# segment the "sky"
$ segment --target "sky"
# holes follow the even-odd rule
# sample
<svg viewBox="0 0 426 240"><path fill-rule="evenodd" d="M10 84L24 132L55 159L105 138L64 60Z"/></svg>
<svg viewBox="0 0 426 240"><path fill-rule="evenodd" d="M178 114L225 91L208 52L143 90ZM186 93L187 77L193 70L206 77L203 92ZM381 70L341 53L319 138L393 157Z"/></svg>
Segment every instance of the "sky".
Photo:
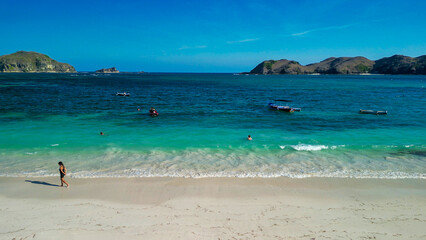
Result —
<svg viewBox="0 0 426 240"><path fill-rule="evenodd" d="M100 1L80 0L66 1L0 0L0 21L2 25L0 32L0 55L9 54L20 50L44 53L56 60L71 64L79 71L90 71L115 66L121 71L174 72L238 72L249 71L262 61L273 59L286 59L298 61L303 65L323 60L329 57L344 57L364 56L372 60L399 54L415 57L426 54L426 1L422 0L359 0L355 1L335 0L295 0L291 1L283 0L214 0L208 1L162 0L118 1L104 0Z"/></svg>

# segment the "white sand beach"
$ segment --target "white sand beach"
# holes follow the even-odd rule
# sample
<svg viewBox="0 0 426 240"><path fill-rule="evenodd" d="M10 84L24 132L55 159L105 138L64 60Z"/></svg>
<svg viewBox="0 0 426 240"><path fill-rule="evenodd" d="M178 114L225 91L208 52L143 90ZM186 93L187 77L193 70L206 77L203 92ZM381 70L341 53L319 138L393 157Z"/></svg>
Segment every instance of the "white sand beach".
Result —
<svg viewBox="0 0 426 240"><path fill-rule="evenodd" d="M221 178L190 179L180 178L123 178L79 179L67 178L71 185L69 189L56 186L60 178L14 178L0 177L0 239L216 239L406 239L426 239L426 180L389 180L367 179L312 178L304 179L274 178L269 179L253 178L249 179Z"/></svg>

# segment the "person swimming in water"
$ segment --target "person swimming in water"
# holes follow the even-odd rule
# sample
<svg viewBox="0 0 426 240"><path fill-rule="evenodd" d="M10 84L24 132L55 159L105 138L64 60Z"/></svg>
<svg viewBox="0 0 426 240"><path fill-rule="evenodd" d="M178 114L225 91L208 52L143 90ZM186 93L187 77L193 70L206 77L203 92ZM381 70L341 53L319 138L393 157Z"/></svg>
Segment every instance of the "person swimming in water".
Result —
<svg viewBox="0 0 426 240"><path fill-rule="evenodd" d="M150 115L153 116L158 116L159 115L155 108L152 107L149 111Z"/></svg>
<svg viewBox="0 0 426 240"><path fill-rule="evenodd" d="M251 141L252 139L251 135L248 135L247 140Z"/></svg>
<svg viewBox="0 0 426 240"><path fill-rule="evenodd" d="M60 175L61 183L61 187L63 187L64 182L67 186L66 185L67 189L69 187L69 183L67 183L64 179L65 176L67 172L66 168L62 162L60 162L62 161L58 162Z"/></svg>

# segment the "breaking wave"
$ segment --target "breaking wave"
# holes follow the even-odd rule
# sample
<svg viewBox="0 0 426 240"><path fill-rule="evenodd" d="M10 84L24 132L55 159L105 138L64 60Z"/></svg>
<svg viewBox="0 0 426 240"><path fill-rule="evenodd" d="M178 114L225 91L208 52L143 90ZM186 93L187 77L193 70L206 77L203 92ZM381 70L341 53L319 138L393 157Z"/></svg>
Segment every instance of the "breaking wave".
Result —
<svg viewBox="0 0 426 240"><path fill-rule="evenodd" d="M77 178L124 177L183 177L194 178L217 177L260 178L289 177L294 178L323 177L352 178L370 178L401 179L405 178L426 179L426 170L423 163L425 155L424 146L419 146L392 148L355 148L342 145L319 145L299 144L282 146L278 148L256 149L188 149L180 151L168 151L157 149L144 152L124 150L120 148L112 147L100 152L93 151L73 153L56 152L47 154L40 152L30 155L26 152L17 155L3 154L0 163L0 176L19 177L39 177L58 176L56 161L63 161L67 167L70 177Z"/></svg>

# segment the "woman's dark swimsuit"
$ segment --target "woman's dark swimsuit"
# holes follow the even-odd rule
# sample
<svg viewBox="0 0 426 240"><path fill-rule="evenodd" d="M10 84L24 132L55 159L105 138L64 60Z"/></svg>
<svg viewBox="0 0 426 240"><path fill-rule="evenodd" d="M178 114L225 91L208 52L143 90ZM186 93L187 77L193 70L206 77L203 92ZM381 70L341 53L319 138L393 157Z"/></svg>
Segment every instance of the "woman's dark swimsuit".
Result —
<svg viewBox="0 0 426 240"><path fill-rule="evenodd" d="M60 174L60 178L64 178L65 174L60 170L62 169L59 169Z"/></svg>

